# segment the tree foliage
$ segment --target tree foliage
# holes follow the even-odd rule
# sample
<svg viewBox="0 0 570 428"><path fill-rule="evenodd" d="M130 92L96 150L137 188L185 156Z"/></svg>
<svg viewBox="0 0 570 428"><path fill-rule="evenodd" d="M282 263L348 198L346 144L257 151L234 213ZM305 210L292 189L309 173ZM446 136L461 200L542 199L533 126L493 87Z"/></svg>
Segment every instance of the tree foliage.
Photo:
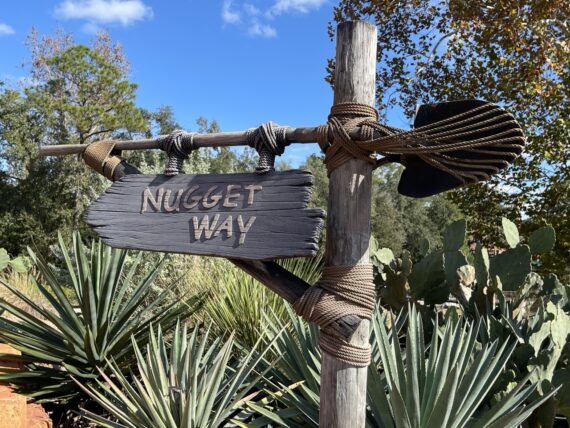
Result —
<svg viewBox="0 0 570 428"><path fill-rule="evenodd" d="M98 34L91 47L74 44L71 36L63 33L41 38L33 30L28 40L31 53L29 84L25 87L4 89L0 93L0 156L3 162L0 189L3 202L0 212L2 243L11 253L19 253L27 244L45 250L54 239L58 230L69 236L72 229L78 229L85 206L107 185L102 179L89 171L74 158L39 158L37 151L39 146L51 144L85 144L101 139L112 137L120 132L144 131L148 126L142 111L135 103L136 85L127 80L128 64L120 46L112 43L105 33Z"/></svg>
<svg viewBox="0 0 570 428"><path fill-rule="evenodd" d="M528 215L531 229L538 223L551 223L557 227L559 239L555 253L547 262L558 268L570 257L570 231L564 221L570 213L567 202L570 177L570 42L570 4L566 2L547 2L535 0L435 0L378 1L341 0L335 10L335 22L353 19L372 19L378 28L377 102L385 117L388 108L402 109L409 118L413 114L416 104L467 98L480 98L501 104L515 115L524 128L528 137L526 152L507 172L486 183L460 190L449 195L472 219L471 223L481 239L489 242L498 241L500 230L495 226L502 215L512 218L521 223Z"/></svg>
<svg viewBox="0 0 570 428"><path fill-rule="evenodd" d="M415 257L419 254L422 241L427 240L434 246L442 246L441 235L446 225L451 221L461 217L461 213L454 203L439 195L423 199L414 199L400 195L397 191L397 186L402 169L394 167L383 167L375 171L373 178L371 216L371 232L381 247L388 247L399 253L406 247ZM301 167L311 171L316 179L312 192L312 205L327 210L328 192L328 179L325 166L321 156L312 154L308 157L306 163Z"/></svg>
<svg viewBox="0 0 570 428"><path fill-rule="evenodd" d="M155 112L140 108L136 102L137 85L129 80L129 65L120 45L113 42L106 33L99 33L90 46L76 45L71 36L60 31L53 36L40 37L34 29L28 39L31 56L28 83L23 87L8 88L0 85L0 197L3 203L0 209L0 244L12 254L19 254L29 245L43 252L54 242L58 231L69 238L72 230L83 230L88 237L90 232L81 221L85 208L108 186L108 182L85 167L76 157L42 158L38 156L38 146L53 144L87 144L108 138L127 139L168 134L177 129L182 128L170 106L160 106ZM210 173L253 171L256 160L253 150L238 152L226 148L195 151L185 163L185 172ZM146 173L159 173L164 170L166 157L160 151L134 151L124 153L128 161ZM220 127L217 122L202 117L197 120L196 131L201 133L220 132Z"/></svg>

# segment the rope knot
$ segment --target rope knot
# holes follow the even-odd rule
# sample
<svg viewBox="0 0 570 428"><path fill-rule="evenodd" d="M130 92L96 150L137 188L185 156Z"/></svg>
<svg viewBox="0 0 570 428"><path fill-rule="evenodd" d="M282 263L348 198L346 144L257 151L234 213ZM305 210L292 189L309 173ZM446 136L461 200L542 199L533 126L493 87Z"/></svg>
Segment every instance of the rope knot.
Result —
<svg viewBox="0 0 570 428"><path fill-rule="evenodd" d="M165 175L170 176L174 176L178 174L182 171L183 163L189 156L190 153L195 149L194 142L194 133L188 133L182 130L176 130L167 136L163 137L158 140L161 149L167 153L168 157L168 163L165 171Z"/></svg>
<svg viewBox="0 0 570 428"><path fill-rule="evenodd" d="M290 128L276 124L270 121L264 123L256 128L249 129L246 133L246 137L248 141L248 145L256 150L259 155L259 160L256 169L256 173L263 174L274 170L275 157L283 154L285 147L290 144L287 140L287 132Z"/></svg>
<svg viewBox="0 0 570 428"><path fill-rule="evenodd" d="M375 108L368 105L356 103L341 103L332 106L328 121L325 125L321 125L317 130L318 142L322 150L325 154L325 163L329 175L335 169L349 160L355 158L364 160L372 165L376 166L376 157L369 151L362 147L350 137L350 132L360 129L361 138L366 139L370 139L374 137L374 124L376 124L378 119L378 114Z"/></svg>
<svg viewBox="0 0 570 428"><path fill-rule="evenodd" d="M329 175L336 168L353 158L365 160L375 167L386 162L398 162L406 166L399 184L399 192L407 196L423 197L460 186L488 179L512 162L523 150L525 142L524 133L514 117L499 106L479 100L464 100L460 101L419 106L414 121L414 129L407 131L378 123L378 114L372 106L355 103L343 103L332 106L327 123L318 129L318 141L325 156L325 162ZM382 159L376 159L377 154L384 155Z"/></svg>
<svg viewBox="0 0 570 428"><path fill-rule="evenodd" d="M321 328L325 328L345 315L356 315L362 318L371 319L375 306L375 289L373 281L373 268L371 264L360 264L348 266L328 266L324 268L322 276L315 286L309 288L293 305L294 310L307 321L317 323ZM356 366L367 366L370 361L370 347L356 347L345 340L327 333L321 329L320 345L322 350L334 356L338 359Z"/></svg>

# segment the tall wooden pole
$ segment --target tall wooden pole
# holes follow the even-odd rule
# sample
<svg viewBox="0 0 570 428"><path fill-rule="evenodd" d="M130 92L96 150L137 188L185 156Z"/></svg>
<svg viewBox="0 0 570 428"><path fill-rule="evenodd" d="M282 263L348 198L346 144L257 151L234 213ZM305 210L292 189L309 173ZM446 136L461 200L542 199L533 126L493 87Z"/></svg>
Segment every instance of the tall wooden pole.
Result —
<svg viewBox="0 0 570 428"><path fill-rule="evenodd" d="M372 168L370 164L362 160L352 159L334 170L330 177L327 222L326 263L331 266L369 263L368 249L370 234L370 215ZM368 23L358 21L339 24L337 31L336 62L334 85L334 104L352 102L374 105L375 97L376 53L376 27ZM367 368L358 368L342 362L323 352L321 379L320 404L320 428L363 428L365 423ZM369 342L369 321L363 320L351 338L351 343L362 346Z"/></svg>

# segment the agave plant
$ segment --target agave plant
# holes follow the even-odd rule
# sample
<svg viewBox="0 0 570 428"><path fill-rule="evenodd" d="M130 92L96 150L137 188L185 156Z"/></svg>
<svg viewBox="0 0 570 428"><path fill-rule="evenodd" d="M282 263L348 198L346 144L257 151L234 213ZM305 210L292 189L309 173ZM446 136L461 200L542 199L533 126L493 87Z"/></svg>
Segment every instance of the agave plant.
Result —
<svg viewBox="0 0 570 428"><path fill-rule="evenodd" d="M550 394L525 405L536 389L536 384L528 385L529 376L524 379L493 404L488 399L515 347L514 343L496 341L478 344L479 325L448 318L442 330L436 328L428 347L424 343L422 319L413 307L409 313L407 333L403 352L395 330L390 338L381 317L375 317L373 324L373 333L377 340L380 356L380 370L374 366L370 367L369 376L368 399L372 417L368 419L369 425L375 427L516 427L529 417L533 411L552 395Z"/></svg>
<svg viewBox="0 0 570 428"><path fill-rule="evenodd" d="M260 416L249 425L259 427L265 427L272 423L276 426L318 426L319 414L319 398L321 363L321 354L318 346L319 338L319 329L313 324L308 324L287 305L284 315L280 316L273 314L266 316L267 333L265 338L276 338L268 343L274 362L274 367L269 372L266 381L271 385L271 389L278 392L267 391L268 395L273 398L272 402L266 399L260 402L248 402L249 407Z"/></svg>
<svg viewBox="0 0 570 428"><path fill-rule="evenodd" d="M408 317L403 311L395 320L377 310L372 322L371 342L373 363L369 369L367 427L492 427L517 426L553 394L545 396L526 405L534 395L536 384L528 384L529 376L506 391L499 391L503 386L501 376L514 348L514 343L478 342L481 337L479 325L449 317L443 327L435 329L430 343L426 346L420 314L412 307ZM272 400L249 401L248 406L259 415L249 426L276 426L283 427L318 426L320 375L320 353L316 350L319 330L304 323L289 309L289 326L271 346L280 357L269 374L274 392L267 391ZM282 320L268 317L269 329L275 330L284 325ZM404 352L400 345L401 330L407 320L408 325ZM493 392L501 392L500 399L493 398ZM386 324L393 326L387 330Z"/></svg>
<svg viewBox="0 0 570 428"><path fill-rule="evenodd" d="M318 345L319 341L319 329L313 324L308 324L287 305L284 316L276 316L272 314L266 316L267 333L266 337L270 338L279 334L276 340L272 341L269 354L275 358L274 368L268 373L269 377L266 381L271 385L273 391L266 391L272 400L265 398L259 402L248 402L248 406L259 415L249 425L255 427L277 426L282 427L319 426L321 355ZM399 331L406 320L404 312L391 321L395 326L394 330ZM380 356L378 342L375 336L371 334L372 352L373 357ZM367 418L372 417L369 411ZM393 331L388 331L390 337Z"/></svg>
<svg viewBox="0 0 570 428"><path fill-rule="evenodd" d="M115 362L110 362L110 376L101 371L102 380L82 387L89 396L110 414L108 418L86 410L81 413L89 420L103 427L154 428L206 428L222 426L231 421L241 426L242 407L245 400L260 392L255 387L265 373L253 374L264 355L263 351L256 355L255 348L234 363L231 358L235 351L233 336L224 342L220 336L209 342L209 328L200 336L200 327L195 327L188 338L186 326L177 325L168 351L160 326L156 334L150 328L150 339L144 354L134 337L132 343L136 356L136 373L132 370L129 377L125 376Z"/></svg>
<svg viewBox="0 0 570 428"><path fill-rule="evenodd" d="M94 242L89 250L83 246L79 235L73 237L73 255L69 251L60 236L59 242L65 268L70 284L62 282L61 275L40 256L29 250L32 259L42 279L33 279L33 283L49 304L45 307L37 303L16 288L2 280L2 284L8 291L27 305L29 311L5 300L0 300L0 308L5 310L0 319L0 340L21 351L21 357L2 356L17 360L24 367L0 375L1 380L10 382L20 391L41 401L66 401L77 395L81 391L71 379L70 374L85 381L93 380L99 376L99 369L105 370L108 358L113 358L121 368L134 359L131 337L143 345L148 339L148 326L153 323L162 325L165 330L174 327L178 318L188 316L198 309L201 299L193 298L164 305L167 293L155 298L151 304L145 306L145 300L150 293L153 280L158 272L158 267L152 269L144 279L136 283L131 281L139 265L135 260L127 270L125 263L127 252L106 247L100 242Z"/></svg>

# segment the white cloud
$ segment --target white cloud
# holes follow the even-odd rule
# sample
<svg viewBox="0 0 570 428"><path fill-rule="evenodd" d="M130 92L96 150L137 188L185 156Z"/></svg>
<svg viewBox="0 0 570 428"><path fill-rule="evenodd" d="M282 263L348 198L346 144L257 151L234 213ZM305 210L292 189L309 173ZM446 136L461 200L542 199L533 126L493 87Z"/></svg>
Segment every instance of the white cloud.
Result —
<svg viewBox="0 0 570 428"><path fill-rule="evenodd" d="M2 23L0 23L0 36L7 35L11 35L15 33L15 30L10 26L6 24Z"/></svg>
<svg viewBox="0 0 570 428"><path fill-rule="evenodd" d="M86 28L97 28L99 24L119 24L123 26L127 26L144 19L151 18L153 14L152 8L146 5L140 0L65 0L55 10L56 16L62 19L75 19L87 21Z"/></svg>
<svg viewBox="0 0 570 428"><path fill-rule="evenodd" d="M259 37L272 38L277 36L277 30L272 24L277 17L291 12L308 13L318 9L330 0L273 0L271 5L262 9L246 1L224 0L221 16L224 23L237 25L253 37Z"/></svg>
<svg viewBox="0 0 570 428"><path fill-rule="evenodd" d="M251 4L247 3L245 3L243 7L245 12L250 16L258 16L261 14L261 10L255 6Z"/></svg>
<svg viewBox="0 0 570 428"><path fill-rule="evenodd" d="M295 11L303 13L307 13L313 10L319 9L323 5L328 1L326 0L277 0L271 9L271 12L278 14L286 13L290 11Z"/></svg>
<svg viewBox="0 0 570 428"><path fill-rule="evenodd" d="M241 21L241 17L240 13L232 9L232 0L225 0L223 4L222 11L222 18L225 23L232 24L236 24L240 22Z"/></svg>
<svg viewBox="0 0 570 428"><path fill-rule="evenodd" d="M268 38L272 38L277 36L277 32L275 28L267 24L263 24L258 21L252 21L248 29L248 34L251 36L258 36Z"/></svg>

